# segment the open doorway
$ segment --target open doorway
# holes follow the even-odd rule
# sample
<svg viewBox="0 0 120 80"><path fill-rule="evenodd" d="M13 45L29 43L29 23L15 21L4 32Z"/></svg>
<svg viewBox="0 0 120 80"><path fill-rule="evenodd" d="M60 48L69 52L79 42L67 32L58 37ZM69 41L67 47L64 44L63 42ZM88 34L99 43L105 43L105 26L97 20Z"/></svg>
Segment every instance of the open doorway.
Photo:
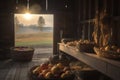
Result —
<svg viewBox="0 0 120 80"><path fill-rule="evenodd" d="M54 22L54 18L53 14L16 14L14 15L15 35L15 46L27 46L34 47L35 49L35 53L53 53L53 32Z"/></svg>

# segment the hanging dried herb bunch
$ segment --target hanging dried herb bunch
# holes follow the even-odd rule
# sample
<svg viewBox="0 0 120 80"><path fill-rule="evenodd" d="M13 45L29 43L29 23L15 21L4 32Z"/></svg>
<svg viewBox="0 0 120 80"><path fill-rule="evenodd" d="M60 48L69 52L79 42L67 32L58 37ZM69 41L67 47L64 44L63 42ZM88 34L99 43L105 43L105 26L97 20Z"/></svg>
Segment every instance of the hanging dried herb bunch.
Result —
<svg viewBox="0 0 120 80"><path fill-rule="evenodd" d="M110 45L112 38L111 40L112 36L112 31L113 21L112 17L105 12L102 12L98 15L100 16L95 17L95 26L93 34L94 39L97 45L98 44L100 47L108 45L109 43Z"/></svg>
<svg viewBox="0 0 120 80"><path fill-rule="evenodd" d="M94 30L92 35L94 39L94 42L97 44L95 45L99 45L99 37L100 33L99 24L99 20L98 11L95 16L94 24L95 26L94 25Z"/></svg>

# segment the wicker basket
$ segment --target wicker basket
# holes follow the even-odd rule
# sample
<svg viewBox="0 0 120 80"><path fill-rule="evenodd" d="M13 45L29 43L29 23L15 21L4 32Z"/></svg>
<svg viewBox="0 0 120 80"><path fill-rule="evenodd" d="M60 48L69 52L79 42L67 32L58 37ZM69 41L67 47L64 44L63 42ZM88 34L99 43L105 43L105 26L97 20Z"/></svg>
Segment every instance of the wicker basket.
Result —
<svg viewBox="0 0 120 80"><path fill-rule="evenodd" d="M79 43L78 45L77 43L77 47L80 52L83 52L94 53L93 46L94 48L94 44L90 43L92 44L83 44Z"/></svg>
<svg viewBox="0 0 120 80"><path fill-rule="evenodd" d="M112 59L118 59L116 60L120 59L120 53L119 53L112 51L103 51L96 47L94 47L94 50L98 56L107 58Z"/></svg>
<svg viewBox="0 0 120 80"><path fill-rule="evenodd" d="M11 48L11 58L15 61L31 61L34 53L34 49L29 47L15 47Z"/></svg>

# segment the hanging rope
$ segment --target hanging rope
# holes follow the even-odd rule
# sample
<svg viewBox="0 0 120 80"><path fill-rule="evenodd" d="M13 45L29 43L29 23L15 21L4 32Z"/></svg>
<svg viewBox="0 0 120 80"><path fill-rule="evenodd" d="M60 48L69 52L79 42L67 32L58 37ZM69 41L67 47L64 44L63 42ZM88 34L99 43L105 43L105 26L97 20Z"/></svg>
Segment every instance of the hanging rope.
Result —
<svg viewBox="0 0 120 80"><path fill-rule="evenodd" d="M29 12L29 0L27 0L27 9Z"/></svg>
<svg viewBox="0 0 120 80"><path fill-rule="evenodd" d="M46 0L46 12L48 9L48 0Z"/></svg>

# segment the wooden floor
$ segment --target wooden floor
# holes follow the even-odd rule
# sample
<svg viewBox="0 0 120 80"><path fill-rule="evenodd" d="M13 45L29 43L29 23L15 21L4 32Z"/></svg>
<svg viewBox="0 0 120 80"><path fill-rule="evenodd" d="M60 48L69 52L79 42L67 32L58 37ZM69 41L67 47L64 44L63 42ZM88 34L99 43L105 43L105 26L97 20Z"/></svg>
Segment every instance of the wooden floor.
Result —
<svg viewBox="0 0 120 80"><path fill-rule="evenodd" d="M16 62L11 59L6 60L2 61L0 61L0 80L30 80L28 74L29 71L32 66L38 65L46 61L47 59L48 61L48 57L52 55L52 48L36 48L34 53L32 61L28 62Z"/></svg>

